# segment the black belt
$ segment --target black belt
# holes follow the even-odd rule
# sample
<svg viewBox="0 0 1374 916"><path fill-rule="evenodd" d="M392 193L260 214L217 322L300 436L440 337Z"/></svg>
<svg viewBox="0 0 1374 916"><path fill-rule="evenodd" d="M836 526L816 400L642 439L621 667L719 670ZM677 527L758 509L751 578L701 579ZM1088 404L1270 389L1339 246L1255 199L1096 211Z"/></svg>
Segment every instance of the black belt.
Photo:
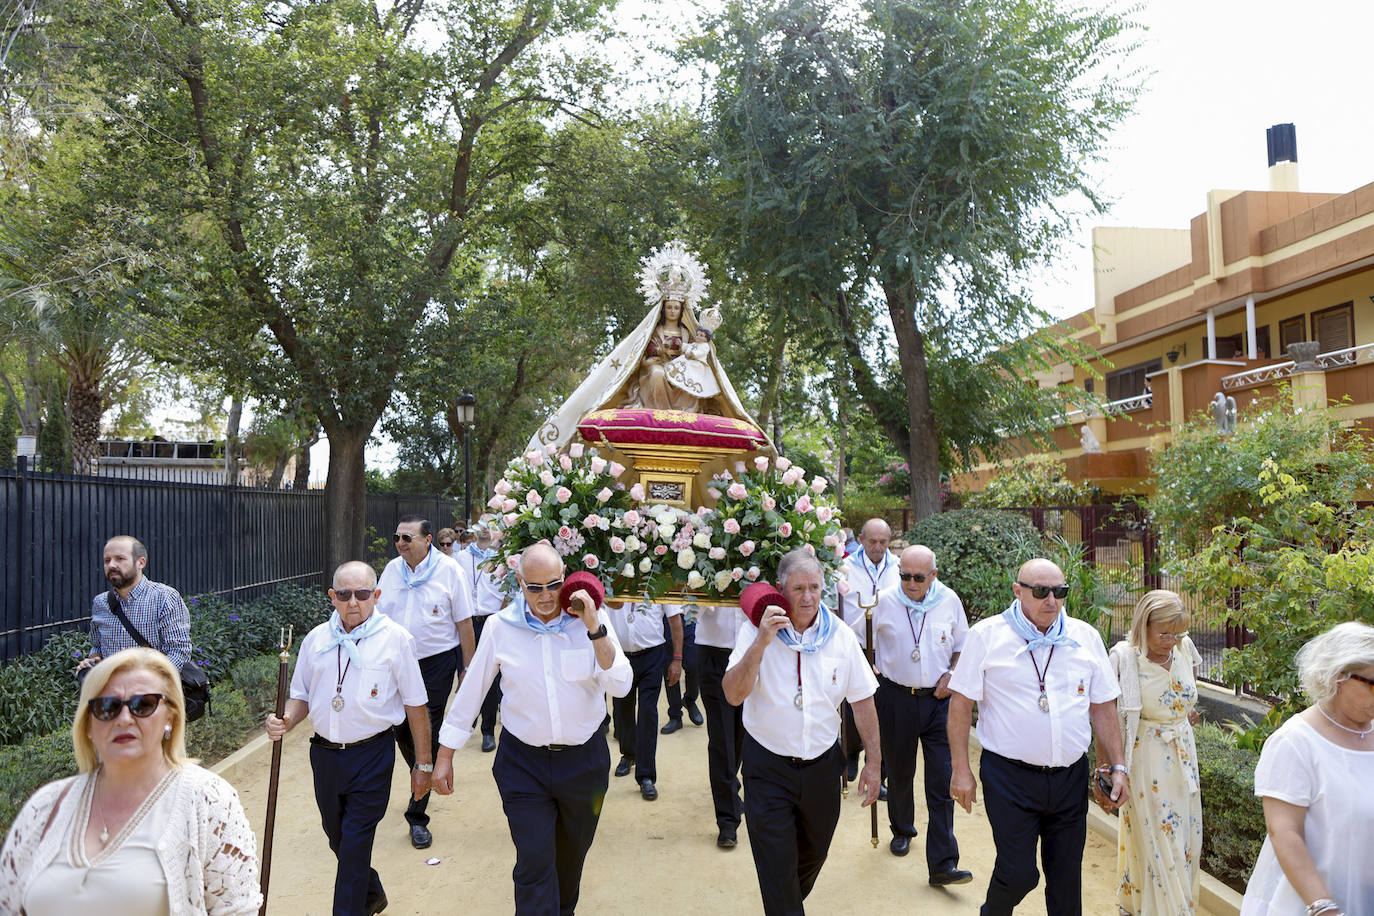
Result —
<svg viewBox="0 0 1374 916"><path fill-rule="evenodd" d="M770 751L767 752L786 762L795 768L805 768L820 762L827 758L839 746L837 742L820 755L814 758L804 758L792 757L776 754ZM769 750L760 744L759 747L766 751ZM756 743L758 739L754 739Z"/></svg>
<svg viewBox="0 0 1374 916"><path fill-rule="evenodd" d="M910 693L911 695L923 697L933 697L935 692L934 687L911 687L892 680L882 675L878 675L878 679L880 683L902 691Z"/></svg>
<svg viewBox="0 0 1374 916"><path fill-rule="evenodd" d="M641 656L647 653L661 648L665 644L661 643L660 644L643 649L634 651L625 651L624 653L628 659Z"/></svg>
<svg viewBox="0 0 1374 916"><path fill-rule="evenodd" d="M1018 759L1012 758L984 749L983 753L997 758L1024 770L1041 773L1058 773L1068 770L1082 762L1083 757L1068 766L1053 766L1032 764Z"/></svg>
<svg viewBox="0 0 1374 916"><path fill-rule="evenodd" d="M318 734L314 734L310 739L311 744L329 749L340 750L360 746L379 740L392 738L394 733L394 727L388 728L376 734L356 741L340 743L327 740Z"/></svg>

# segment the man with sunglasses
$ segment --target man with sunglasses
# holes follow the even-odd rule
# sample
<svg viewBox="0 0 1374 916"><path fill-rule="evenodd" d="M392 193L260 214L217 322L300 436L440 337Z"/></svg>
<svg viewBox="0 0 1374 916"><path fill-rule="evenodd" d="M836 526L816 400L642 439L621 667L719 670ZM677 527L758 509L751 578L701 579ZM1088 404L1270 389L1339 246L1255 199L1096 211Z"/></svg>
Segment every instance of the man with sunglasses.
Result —
<svg viewBox="0 0 1374 916"><path fill-rule="evenodd" d="M951 796L969 812L977 799L977 785L969 761L969 731L974 701L979 707L977 734L982 749L980 762L985 808L998 853L982 912L984 916L1008 915L1037 886L1036 847L1040 845L1045 875L1046 911L1061 916L1082 914L1081 869L1086 834L1089 770L1086 753L1095 731L1111 770L1113 789L1109 800L1115 808L1125 801L1128 785L1116 700L1120 690L1100 635L1089 623L1068 616L1063 606L1069 593L1062 570L1048 559L1033 559L1022 566L1013 585L1014 601L1004 613L978 622L967 633L959 663L948 685L953 694L947 719L952 760Z"/></svg>
<svg viewBox="0 0 1374 916"><path fill-rule="evenodd" d="M940 886L971 883L972 873L958 868L959 850L953 831L954 804L948 790L952 769L947 730L950 691L948 685L969 627L960 596L938 580L936 555L927 547L918 545L904 549L899 562L899 585L880 591L873 613L874 656L879 675L875 699L884 761L888 777L888 816L892 837L889 850L896 856L906 856L916 834L914 794L918 743L924 752L924 785L927 814L926 855L930 885ZM866 647L866 626L861 618L852 628Z"/></svg>
<svg viewBox="0 0 1374 916"><path fill-rule="evenodd" d="M500 712L502 731L492 769L516 850L514 901L516 914L572 913L577 905L583 864L594 837L609 782L610 756L605 734L606 696L624 697L630 689L634 673L610 625L609 611L600 607L600 585L593 579L563 599L565 571L561 556L542 541L524 550L518 568L520 591L515 600L488 621L469 675L463 681L441 729L433 786L441 795L453 792L453 755L469 738L483 698L498 672L502 677Z"/></svg>
<svg viewBox="0 0 1374 916"><path fill-rule="evenodd" d="M363 562L351 561L337 568L329 594L334 611L329 620L313 629L300 644L288 701L281 719L270 713L265 720L268 736L276 741L308 715L313 727L310 754L316 800L331 850L337 855L333 914L376 914L387 908L387 897L371 861L375 833L389 802L396 750L393 732L404 721L417 737L417 764L411 769L411 799L427 796L433 771L425 688L411 635L376 608L378 592L374 570Z"/></svg>
<svg viewBox="0 0 1374 916"><path fill-rule="evenodd" d="M437 750L438 731L456 674L469 662L476 648L472 620L472 583L459 561L432 547L431 521L420 515L405 515L399 520L393 538L398 556L387 564L379 583L378 609L401 625L413 637L428 698L430 759ZM419 850L432 845L427 795L411 801L405 812L412 845ZM404 725L396 730L396 741L407 765L413 767L419 758L414 734Z"/></svg>

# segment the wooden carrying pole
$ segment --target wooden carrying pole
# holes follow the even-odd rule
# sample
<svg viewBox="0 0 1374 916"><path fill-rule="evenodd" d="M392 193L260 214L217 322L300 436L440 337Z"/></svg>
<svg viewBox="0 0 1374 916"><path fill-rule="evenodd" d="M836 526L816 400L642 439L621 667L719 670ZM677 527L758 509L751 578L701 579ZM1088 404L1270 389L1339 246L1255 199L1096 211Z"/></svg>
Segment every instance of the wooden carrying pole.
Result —
<svg viewBox="0 0 1374 916"><path fill-rule="evenodd" d="M840 740L842 753L845 759L845 765L841 771L841 784L842 798L848 798L848 758L849 736L844 717L844 703L842 700L840 708L841 717ZM837 594L838 614L840 621L844 621L844 594Z"/></svg>
<svg viewBox="0 0 1374 916"><path fill-rule="evenodd" d="M875 655L872 614L877 602L877 594L875 590L872 601L866 605L862 600L858 600L859 606L864 611L865 617L866 648L865 654L871 669L874 665ZM870 805L871 837L872 846L876 849L879 845L878 808L876 798L874 803ZM866 761L872 749L865 748ZM879 791L881 791L881 774Z"/></svg>
<svg viewBox="0 0 1374 916"><path fill-rule="evenodd" d="M268 905L268 896L273 838L280 771L283 738L272 743L267 807L262 846L260 886L262 897L262 902L259 912L260 916L266 916ZM280 649L275 714L279 719L284 715L287 696L291 645L293 633L292 627L281 631L279 642Z"/></svg>

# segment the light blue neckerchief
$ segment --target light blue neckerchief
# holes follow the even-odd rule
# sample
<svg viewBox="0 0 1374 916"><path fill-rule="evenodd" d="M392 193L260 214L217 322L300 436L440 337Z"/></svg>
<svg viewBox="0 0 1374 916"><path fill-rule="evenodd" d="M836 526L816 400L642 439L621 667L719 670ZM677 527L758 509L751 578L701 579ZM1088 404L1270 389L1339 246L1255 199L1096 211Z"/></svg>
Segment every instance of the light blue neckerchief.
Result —
<svg viewBox="0 0 1374 916"><path fill-rule="evenodd" d="M439 566L441 552L431 547L429 552L416 570L412 571L408 563L402 558L400 563L403 586L407 588L415 588L427 581L432 576Z"/></svg>
<svg viewBox="0 0 1374 916"><path fill-rule="evenodd" d="M563 612L551 622L545 623L535 616L530 609L523 593L519 592L514 600L499 612L501 619L515 627L522 628L538 634L560 635L566 626L577 618Z"/></svg>
<svg viewBox="0 0 1374 916"><path fill-rule="evenodd" d="M475 544L471 544L465 549L476 558L478 562L486 559L490 552L482 549Z"/></svg>
<svg viewBox="0 0 1374 916"><path fill-rule="evenodd" d="M1004 619L1016 634L1027 641L1027 646L1015 653L1051 646L1061 646L1078 647L1080 644L1065 634L1067 614L1062 607L1058 617L1045 633L1041 633L1026 617L1017 598L1002 615Z"/></svg>
<svg viewBox="0 0 1374 916"><path fill-rule="evenodd" d="M336 609L328 620L329 638L317 651L323 653L341 645L352 662L362 665L356 645L357 642L373 634L385 624L386 616L374 610L373 614L350 632L343 629L340 616Z"/></svg>
<svg viewBox="0 0 1374 916"><path fill-rule="evenodd" d="M777 630L777 638L790 648L804 654L814 654L819 652L835 632L835 615L822 603L818 609L816 618L808 629L808 633L814 632L814 636L808 641L804 634L801 640L794 635L790 625Z"/></svg>
<svg viewBox="0 0 1374 916"><path fill-rule="evenodd" d="M913 623L920 623L928 609L938 604L949 590L937 579L933 580L923 600L918 602L907 596L899 585L895 591L898 599L907 610L911 617Z"/></svg>

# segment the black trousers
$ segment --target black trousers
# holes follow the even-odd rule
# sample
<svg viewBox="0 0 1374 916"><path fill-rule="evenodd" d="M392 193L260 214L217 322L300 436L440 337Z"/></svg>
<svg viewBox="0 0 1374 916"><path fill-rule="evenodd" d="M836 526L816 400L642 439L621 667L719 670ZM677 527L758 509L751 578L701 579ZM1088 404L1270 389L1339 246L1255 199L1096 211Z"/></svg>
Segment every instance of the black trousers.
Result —
<svg viewBox="0 0 1374 916"><path fill-rule="evenodd" d="M635 760L635 781L645 779L656 780L656 752L658 733L658 705L665 669L671 652L669 646L662 644L636 653L626 653L633 671L633 680L629 692L623 698L613 698L612 706L616 721L616 731L621 755Z"/></svg>
<svg viewBox="0 0 1374 916"><path fill-rule="evenodd" d="M431 729L431 762L436 758L439 741L439 732L461 658L459 647L455 648L418 660L427 695L426 705ZM414 739L407 720L396 728L396 743L408 768L413 768L416 761ZM405 813L405 820L411 825L427 826L430 820L426 810L431 793L427 793L420 800L410 800Z"/></svg>
<svg viewBox="0 0 1374 916"><path fill-rule="evenodd" d="M683 621L683 644L682 677L677 684L665 684L669 718L678 720L682 719L684 702L689 705L695 703L699 696L698 662L695 640L695 622L688 623ZM666 617L664 623L665 641L671 649L671 634ZM685 698L683 691L685 685Z"/></svg>
<svg viewBox="0 0 1374 916"><path fill-rule="evenodd" d="M745 818L766 916L796 916L804 913L802 902L812 889L827 855L840 812L840 774L846 762L838 744L814 760L798 763L770 752L746 732L742 757Z"/></svg>
<svg viewBox="0 0 1374 916"><path fill-rule="evenodd" d="M344 749L331 749L312 744L309 750L315 794L323 828L337 861L333 903L333 916L361 916L370 903L385 895L380 879L371 865L372 847L377 826L385 814L390 794L396 749L392 740L388 738Z"/></svg>
<svg viewBox="0 0 1374 916"><path fill-rule="evenodd" d="M1086 756L1070 766L1044 771L1027 769L1024 765L986 750L982 752L980 770L985 808L996 848L996 859L985 903L980 912L985 916L1006 916L1035 888L1040 878L1035 866L1037 841L1045 874L1046 911L1051 916L1082 916L1082 864L1086 835L1089 769Z"/></svg>
<svg viewBox="0 0 1374 916"><path fill-rule="evenodd" d="M513 872L516 916L572 916L577 903L584 860L593 841L609 780L610 758L603 726L585 744L561 750L527 745L503 729L492 769L516 851L516 862Z"/></svg>
<svg viewBox="0 0 1374 916"><path fill-rule="evenodd" d="M708 736L708 775L718 830L737 831L741 821L742 807L739 778L740 754L744 738L741 707L728 704L721 684L732 650L710 646L698 646L697 651L700 670L700 691Z"/></svg>
<svg viewBox="0 0 1374 916"><path fill-rule="evenodd" d="M948 699L914 695L906 688L880 676L875 702L879 721L882 756L888 778L887 809L890 829L894 836L916 837L914 792L918 747L924 756L924 788L927 811L926 853L928 869L932 875L953 870L958 867L959 851L953 832L954 803L949 791L952 769L947 730Z"/></svg>
<svg viewBox="0 0 1374 916"><path fill-rule="evenodd" d="M501 677L498 671L481 705L480 722L480 730L483 735L494 735L501 696ZM479 642L486 621L491 615L473 616L475 640Z"/></svg>

